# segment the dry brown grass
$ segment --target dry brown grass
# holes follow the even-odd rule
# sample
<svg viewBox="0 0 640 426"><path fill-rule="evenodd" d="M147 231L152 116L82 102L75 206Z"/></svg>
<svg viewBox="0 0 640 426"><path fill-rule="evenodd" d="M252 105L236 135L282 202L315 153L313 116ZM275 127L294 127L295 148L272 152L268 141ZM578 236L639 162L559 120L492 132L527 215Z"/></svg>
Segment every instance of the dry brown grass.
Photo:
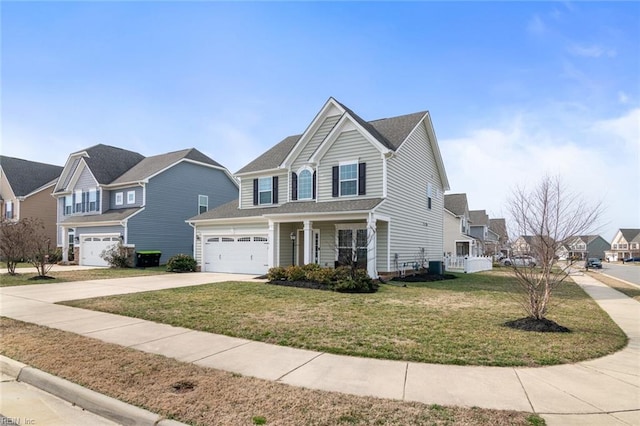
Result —
<svg viewBox="0 0 640 426"><path fill-rule="evenodd" d="M337 425L344 424L367 425L516 425L543 424L543 419L529 413L471 408L447 407L373 398L310 390L201 367L156 355L141 352L66 332L0 317L1 354L97 391L179 421L202 425L251 425L256 417L265 418L268 425Z"/></svg>
<svg viewBox="0 0 640 426"><path fill-rule="evenodd" d="M592 272L588 272L588 275L595 279L612 288L621 292L631 298L639 302L640 302L640 289L634 286L628 284L615 278L598 273Z"/></svg>

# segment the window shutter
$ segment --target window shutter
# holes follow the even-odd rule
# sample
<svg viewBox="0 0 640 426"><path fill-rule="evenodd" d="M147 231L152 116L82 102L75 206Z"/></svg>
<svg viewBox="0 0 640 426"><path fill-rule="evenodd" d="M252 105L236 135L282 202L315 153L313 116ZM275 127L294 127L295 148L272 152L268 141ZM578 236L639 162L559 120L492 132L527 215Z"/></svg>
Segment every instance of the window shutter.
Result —
<svg viewBox="0 0 640 426"><path fill-rule="evenodd" d="M333 166L332 171L332 197L338 197L339 195L339 166Z"/></svg>
<svg viewBox="0 0 640 426"><path fill-rule="evenodd" d="M253 182L253 205L258 205L258 179L254 179Z"/></svg>
<svg viewBox="0 0 640 426"><path fill-rule="evenodd" d="M312 199L316 199L316 171L314 171L312 177Z"/></svg>
<svg viewBox="0 0 640 426"><path fill-rule="evenodd" d="M358 195L366 195L366 163L359 163L358 166Z"/></svg>
<svg viewBox="0 0 640 426"><path fill-rule="evenodd" d="M277 204L278 202L278 176L273 176L272 181L272 200L273 204Z"/></svg>
<svg viewBox="0 0 640 426"><path fill-rule="evenodd" d="M295 201L296 200L297 200L298 189L297 180L297 175L294 171L291 174L291 199Z"/></svg>
<svg viewBox="0 0 640 426"><path fill-rule="evenodd" d="M96 211L101 212L100 205L100 190L98 189L96 189Z"/></svg>

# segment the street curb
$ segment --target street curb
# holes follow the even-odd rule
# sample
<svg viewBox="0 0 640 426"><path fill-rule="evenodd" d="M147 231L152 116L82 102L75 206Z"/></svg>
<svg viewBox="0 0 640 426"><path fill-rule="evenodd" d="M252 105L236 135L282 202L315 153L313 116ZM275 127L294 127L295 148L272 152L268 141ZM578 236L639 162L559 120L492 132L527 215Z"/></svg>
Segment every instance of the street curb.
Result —
<svg viewBox="0 0 640 426"><path fill-rule="evenodd" d="M0 373L15 377L17 381L26 383L69 402L85 410L122 425L133 426L187 426L186 424L163 418L159 415L116 399L85 388L79 385L24 364L7 357L0 355Z"/></svg>

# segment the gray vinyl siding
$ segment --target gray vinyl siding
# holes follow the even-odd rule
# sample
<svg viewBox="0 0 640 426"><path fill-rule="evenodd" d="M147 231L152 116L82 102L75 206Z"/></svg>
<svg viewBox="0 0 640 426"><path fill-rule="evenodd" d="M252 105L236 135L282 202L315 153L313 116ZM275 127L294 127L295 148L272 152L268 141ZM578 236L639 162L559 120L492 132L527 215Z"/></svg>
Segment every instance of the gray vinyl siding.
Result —
<svg viewBox="0 0 640 426"><path fill-rule="evenodd" d="M257 178L278 176L278 204L283 204L288 202L288 197L289 179L286 171L284 170L279 172L260 176L250 177L243 177L241 181L241 188L240 193L242 204L242 208L265 207L265 205L253 206L253 180Z"/></svg>
<svg viewBox="0 0 640 426"><path fill-rule="evenodd" d="M58 187L63 188L67 188L70 183L70 181L77 168L80 161L80 159L76 158L70 166L68 170L67 174L64 179L64 182Z"/></svg>
<svg viewBox="0 0 640 426"><path fill-rule="evenodd" d="M320 126L316 132L311 138L294 161L292 165L292 170L295 171L307 164L308 160L313 154L331 130L342 116L336 115L327 118Z"/></svg>
<svg viewBox="0 0 640 426"><path fill-rule="evenodd" d="M376 265L378 272L388 272L387 261L388 239L388 235L389 225L387 222L377 221L376 226L376 243L377 241L376 250L377 254Z"/></svg>
<svg viewBox="0 0 640 426"><path fill-rule="evenodd" d="M74 186L73 191L78 190L88 190L92 188L97 188L97 183L89 170L86 166L81 173L78 180Z"/></svg>
<svg viewBox="0 0 640 426"><path fill-rule="evenodd" d="M161 263L165 263L172 256L179 253L190 254L194 252L193 241L193 228L184 221L198 214L198 195L207 195L209 199L209 210L237 198L237 188L231 180L223 171L186 162L182 162L150 179L146 187L146 204L144 210L128 221L128 244L135 244L136 251L143 250L162 250Z"/></svg>
<svg viewBox="0 0 640 426"><path fill-rule="evenodd" d="M382 160L380 152L366 139L356 130L344 132L340 134L326 153L320 160L320 166L317 178L318 180L318 201L334 201L340 198L332 198L332 167L338 165L342 161L351 161L366 162L366 195L361 197L382 197L383 193ZM355 197L344 197L345 199Z"/></svg>
<svg viewBox="0 0 640 426"><path fill-rule="evenodd" d="M143 187L139 186L135 186L133 187L123 188L111 190L109 196L109 203L110 209L123 209L137 207L141 207L143 204L143 195L144 191ZM135 202L131 204L127 204L127 193L130 191L135 191ZM123 201L122 205L116 205L116 194L122 193Z"/></svg>
<svg viewBox="0 0 640 426"><path fill-rule="evenodd" d="M392 270L394 254L398 254L399 262L413 262L423 246L428 260L442 260L443 255L444 201L442 183L425 127L422 123L407 139L393 157L388 160L388 200L378 208L377 212L391 217L391 250ZM433 185L434 191L431 210L427 210L427 185L430 181Z"/></svg>

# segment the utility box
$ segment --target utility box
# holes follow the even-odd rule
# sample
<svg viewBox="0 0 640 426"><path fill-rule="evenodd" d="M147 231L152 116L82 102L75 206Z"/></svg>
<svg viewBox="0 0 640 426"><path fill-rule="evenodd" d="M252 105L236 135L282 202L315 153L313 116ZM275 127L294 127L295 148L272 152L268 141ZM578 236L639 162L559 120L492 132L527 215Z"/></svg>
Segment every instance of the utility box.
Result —
<svg viewBox="0 0 640 426"><path fill-rule="evenodd" d="M442 275L443 273L443 262L441 261L429 261L429 274L432 275Z"/></svg>
<svg viewBox="0 0 640 426"><path fill-rule="evenodd" d="M149 267L160 266L161 251L147 250L149 251L140 251L136 252L136 267Z"/></svg>

